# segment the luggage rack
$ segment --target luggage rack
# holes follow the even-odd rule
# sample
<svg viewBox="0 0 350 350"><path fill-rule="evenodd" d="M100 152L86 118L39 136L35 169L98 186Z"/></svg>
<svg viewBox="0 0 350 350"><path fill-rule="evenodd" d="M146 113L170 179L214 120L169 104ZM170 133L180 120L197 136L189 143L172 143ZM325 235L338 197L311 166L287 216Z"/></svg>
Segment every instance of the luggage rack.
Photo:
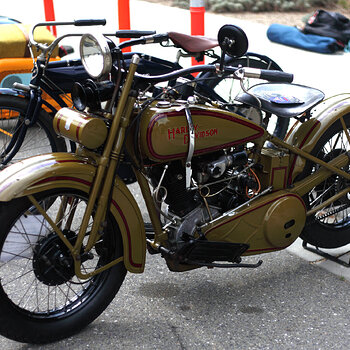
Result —
<svg viewBox="0 0 350 350"><path fill-rule="evenodd" d="M346 254L350 252L349 251L339 255L340 256L335 256L327 253L321 250L317 247L310 247L307 242L303 240L303 242L302 244L303 248L318 255L336 263L348 268L350 267L350 260L349 258L349 262L344 261L339 258Z"/></svg>

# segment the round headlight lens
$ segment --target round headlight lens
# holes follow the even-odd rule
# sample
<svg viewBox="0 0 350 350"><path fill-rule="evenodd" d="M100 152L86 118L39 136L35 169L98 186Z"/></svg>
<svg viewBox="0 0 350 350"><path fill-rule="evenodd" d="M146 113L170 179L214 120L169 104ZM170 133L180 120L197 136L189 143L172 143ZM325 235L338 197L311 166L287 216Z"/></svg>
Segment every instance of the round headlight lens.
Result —
<svg viewBox="0 0 350 350"><path fill-rule="evenodd" d="M84 34L81 39L80 44L80 53L81 59L85 69L90 76L95 79L98 79L103 77L111 71L112 65L112 59L109 47L106 38L102 35Z"/></svg>

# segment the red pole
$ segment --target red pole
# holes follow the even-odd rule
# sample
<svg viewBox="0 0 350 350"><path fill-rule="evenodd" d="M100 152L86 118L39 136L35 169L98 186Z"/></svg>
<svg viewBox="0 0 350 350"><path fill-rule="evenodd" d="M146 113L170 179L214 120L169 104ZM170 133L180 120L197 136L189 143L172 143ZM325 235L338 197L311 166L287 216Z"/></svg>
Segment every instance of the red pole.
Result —
<svg viewBox="0 0 350 350"><path fill-rule="evenodd" d="M199 35L204 36L204 23L205 7L204 0L190 0L190 4L191 26L191 35ZM195 58L192 58L192 65L204 64L204 60L200 62L196 61Z"/></svg>
<svg viewBox="0 0 350 350"><path fill-rule="evenodd" d="M119 25L119 29L122 30L130 30L130 11L129 0L118 0L118 9ZM125 52L130 52L132 48L128 47L122 50ZM120 39L120 43L121 42L128 40L129 39Z"/></svg>
<svg viewBox="0 0 350 350"><path fill-rule="evenodd" d="M45 19L47 21L55 21L54 7L53 0L44 0ZM48 26L47 29L51 31L54 36L57 36L56 26Z"/></svg>

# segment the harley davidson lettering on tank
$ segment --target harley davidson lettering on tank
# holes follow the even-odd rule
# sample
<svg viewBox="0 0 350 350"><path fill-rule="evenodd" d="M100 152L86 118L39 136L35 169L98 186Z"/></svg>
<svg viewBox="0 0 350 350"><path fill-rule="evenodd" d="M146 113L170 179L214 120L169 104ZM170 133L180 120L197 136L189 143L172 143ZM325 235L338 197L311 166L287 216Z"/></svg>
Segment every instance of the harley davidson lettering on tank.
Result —
<svg viewBox="0 0 350 350"><path fill-rule="evenodd" d="M185 115L184 107L174 106L166 109L162 108L150 108L149 112L144 115L141 124L141 147L146 156L155 161L166 161L183 158L187 157L189 139L188 124ZM191 113L195 136L195 148L194 155L203 154L230 147L257 139L264 134L264 129L242 117L225 111L214 108L198 108L197 104L196 107L191 109Z"/></svg>
<svg viewBox="0 0 350 350"><path fill-rule="evenodd" d="M178 135L183 135L183 140L184 144L188 144L189 140L188 134L188 127L180 127L182 128L177 127L177 128L168 129L168 139L169 141L174 140L177 136ZM194 126L195 134L195 138L201 138L213 136L218 134L218 130L217 128L204 130L203 131L199 130L199 125L197 124L195 125Z"/></svg>

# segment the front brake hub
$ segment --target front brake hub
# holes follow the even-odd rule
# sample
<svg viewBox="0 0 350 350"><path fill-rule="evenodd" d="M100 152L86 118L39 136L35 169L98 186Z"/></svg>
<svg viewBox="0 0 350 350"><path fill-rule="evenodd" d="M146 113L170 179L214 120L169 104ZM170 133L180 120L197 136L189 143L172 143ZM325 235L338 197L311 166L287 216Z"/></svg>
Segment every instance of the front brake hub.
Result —
<svg viewBox="0 0 350 350"><path fill-rule="evenodd" d="M57 234L53 232L38 241L35 247L33 257L33 267L36 277L43 283L50 286L55 286L60 285L70 280L74 275L74 261L68 248L62 241ZM73 245L76 238L75 232L67 230L62 231Z"/></svg>

